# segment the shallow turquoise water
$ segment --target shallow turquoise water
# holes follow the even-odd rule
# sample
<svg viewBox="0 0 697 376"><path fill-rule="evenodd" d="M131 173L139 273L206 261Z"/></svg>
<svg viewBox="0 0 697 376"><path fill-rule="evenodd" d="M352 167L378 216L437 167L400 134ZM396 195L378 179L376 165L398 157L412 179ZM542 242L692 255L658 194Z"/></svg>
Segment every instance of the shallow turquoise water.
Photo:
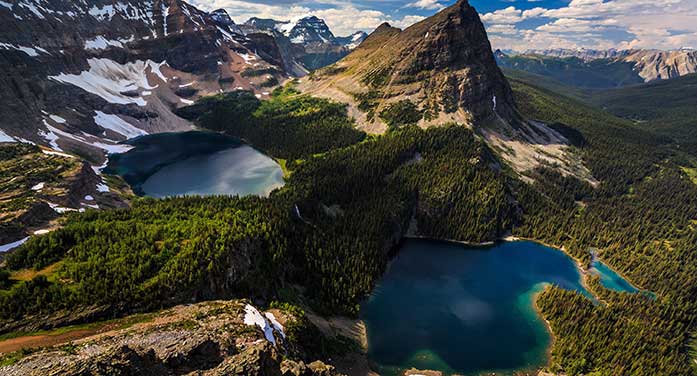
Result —
<svg viewBox="0 0 697 376"><path fill-rule="evenodd" d="M449 374L477 375L486 372L509 374L516 370L536 368L546 364L546 353L551 340L544 322L536 313L533 303L534 295L550 283L591 296L582 286L580 274L573 260L560 251L531 242L510 242L487 248L473 248L451 243L426 240L406 240L398 256L361 311L368 329L369 356L383 375L398 374L409 368L439 370Z"/></svg>
<svg viewBox="0 0 697 376"><path fill-rule="evenodd" d="M181 133L158 134L142 137L128 142L136 148L124 154L112 155L105 172L122 176L133 188L136 194L160 198L165 197L187 195L253 195L266 196L273 190L284 185L283 173L280 167L274 160L253 148L233 138L211 132L187 132Z"/></svg>
<svg viewBox="0 0 697 376"><path fill-rule="evenodd" d="M591 272L596 273L600 277L600 281L603 286L608 289L620 292L637 293L639 290L609 267L605 264L599 261L593 261Z"/></svg>

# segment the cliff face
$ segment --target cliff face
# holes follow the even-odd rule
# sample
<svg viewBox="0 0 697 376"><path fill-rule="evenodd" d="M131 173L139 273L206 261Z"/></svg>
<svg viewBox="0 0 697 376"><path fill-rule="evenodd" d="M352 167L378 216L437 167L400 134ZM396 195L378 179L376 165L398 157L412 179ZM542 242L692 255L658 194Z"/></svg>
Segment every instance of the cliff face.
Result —
<svg viewBox="0 0 697 376"><path fill-rule="evenodd" d="M484 28L475 9L463 0L433 16L402 31L383 24L351 54L335 65L318 72L309 80L303 83L302 88L314 94L334 96L349 102L356 102L354 98L370 94L374 112L378 114L392 103L404 100L412 101L426 116L418 123L423 126L437 125L451 120L470 125L502 119L508 122L516 121L516 113L511 90L503 75L497 66ZM377 117L368 116L358 121L369 130L384 131L385 127Z"/></svg>
<svg viewBox="0 0 697 376"><path fill-rule="evenodd" d="M0 131L17 140L22 139L49 146L54 149L76 152L99 164L106 152L119 150L115 144L125 139L148 133L189 129L191 124L173 115L172 110L187 104L201 96L238 89L252 90L261 96L286 77L278 48L272 40L246 38L223 11L208 14L180 0L129 0L117 2L102 0L69 1L65 0L36 0L11 3L0 6L0 62L4 72L0 79Z"/></svg>
<svg viewBox="0 0 697 376"><path fill-rule="evenodd" d="M638 50L630 52L627 56L623 58L623 61L634 63L635 71L647 82L658 80L662 80L680 77L688 74L697 73L697 51L692 50L670 51L655 51Z"/></svg>

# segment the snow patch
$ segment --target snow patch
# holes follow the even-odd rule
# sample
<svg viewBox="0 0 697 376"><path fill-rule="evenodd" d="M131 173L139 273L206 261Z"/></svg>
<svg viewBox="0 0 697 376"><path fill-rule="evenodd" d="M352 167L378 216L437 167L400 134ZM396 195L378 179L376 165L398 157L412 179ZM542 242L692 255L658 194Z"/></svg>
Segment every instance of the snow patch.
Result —
<svg viewBox="0 0 697 376"><path fill-rule="evenodd" d="M11 10L13 6L13 4L2 1L0 1L0 6L6 7L7 8Z"/></svg>
<svg viewBox="0 0 697 376"><path fill-rule="evenodd" d="M106 114L100 111L95 111L96 115L94 118L96 124L104 129L108 129L129 139L149 134L147 132L136 127L130 124L116 115L110 114Z"/></svg>
<svg viewBox="0 0 697 376"><path fill-rule="evenodd" d="M110 103L117 104L136 104L143 107L148 103L141 97L128 96L121 93L141 90L151 90L157 87L150 84L147 77L148 70L166 82L166 78L159 69L167 62L157 63L150 60L144 61L139 60L122 65L112 60L104 58L100 59L88 59L89 71L84 71L77 75L61 73L57 76L49 76L50 79L67 84L71 84L100 97Z"/></svg>
<svg viewBox="0 0 697 376"><path fill-rule="evenodd" d="M269 312L266 312L265 315L266 317L270 322L274 329L278 331L282 336L284 338L285 338L284 327L278 322L273 314Z"/></svg>
<svg viewBox="0 0 697 376"><path fill-rule="evenodd" d="M243 54L239 54L239 56L243 58L245 61L245 63L251 65L254 60L255 62L258 58L257 56L244 53Z"/></svg>
<svg viewBox="0 0 697 376"><path fill-rule="evenodd" d="M245 307L245 311L244 324L252 326L256 325L263 330L266 339L273 344L276 345L276 341L274 335L274 330L278 330L285 339L283 328L274 318L272 319L273 315L268 313L264 316L254 307L248 304Z"/></svg>
<svg viewBox="0 0 697 376"><path fill-rule="evenodd" d="M163 18L163 28L164 36L168 36L168 30L167 19L169 15L169 7L164 1L161 6Z"/></svg>
<svg viewBox="0 0 697 376"><path fill-rule="evenodd" d="M94 6L89 9L88 13L100 21L106 21L111 20L114 16L118 15L125 19L134 20L140 20L151 26L154 25L153 14L153 4L152 0L147 2L143 2L145 6L141 8L130 4L119 2L112 4L101 6L102 7Z"/></svg>
<svg viewBox="0 0 697 376"><path fill-rule="evenodd" d="M7 134L1 129L0 130L0 143L5 142L15 142L15 139Z"/></svg>
<svg viewBox="0 0 697 376"><path fill-rule="evenodd" d="M34 235L44 235L49 233L53 230L51 229L41 229L33 232Z"/></svg>
<svg viewBox="0 0 697 376"><path fill-rule="evenodd" d="M88 195L84 197L84 200L89 201L94 201L94 197L90 195Z"/></svg>
<svg viewBox="0 0 697 376"><path fill-rule="evenodd" d="M38 47L29 47L0 42L0 48L3 49L10 50L12 49L20 51L32 57L36 57L39 56L39 51L46 54L50 54L45 49Z"/></svg>
<svg viewBox="0 0 697 376"><path fill-rule="evenodd" d="M193 105L195 102L194 101L181 98L180 97L180 101L184 104L189 105Z"/></svg>
<svg viewBox="0 0 697 376"><path fill-rule="evenodd" d="M102 193L106 193L110 192L110 190L108 186L106 184L102 183L98 183L96 186L97 193L98 192Z"/></svg>
<svg viewBox="0 0 697 376"><path fill-rule="evenodd" d="M130 42L134 40L134 36L129 39L111 40L107 39L102 36L98 36L91 40L86 40L84 48L88 50L103 50L108 48L111 46L120 48L124 48L124 43Z"/></svg>
<svg viewBox="0 0 697 376"><path fill-rule="evenodd" d="M37 184L32 187L31 188L32 191L38 191L42 190L45 186L45 183L43 182Z"/></svg>
<svg viewBox="0 0 697 376"><path fill-rule="evenodd" d="M73 212L78 211L77 209L62 207L57 204L52 203L48 202L48 204L56 213L63 214L67 212Z"/></svg>
<svg viewBox="0 0 697 376"><path fill-rule="evenodd" d="M56 134L49 130L48 131L40 130L39 130L37 134L50 143L52 149L56 151L62 152L63 151L57 143L57 142L59 138ZM49 126L48 124L44 119L44 125Z"/></svg>
<svg viewBox="0 0 697 376"><path fill-rule="evenodd" d="M55 115L49 115L49 118L55 122L61 124L65 124L67 121L63 118L59 116Z"/></svg>
<svg viewBox="0 0 697 376"><path fill-rule="evenodd" d="M99 141L91 141L76 134L73 134L62 131L50 125L44 119L44 124L48 131L40 131L40 134L49 141L54 150L63 151L58 146L56 141L61 137L65 138L101 149L107 152L107 154L119 153L123 153L133 149L133 146L113 143L106 143ZM90 135L85 137L91 137Z"/></svg>
<svg viewBox="0 0 697 376"><path fill-rule="evenodd" d="M2 253L7 252L20 246L29 240L30 236L15 242L3 245L0 245L0 253Z"/></svg>
<svg viewBox="0 0 697 376"><path fill-rule="evenodd" d="M36 5L29 3L21 2L16 5L26 8L36 15L37 17L41 19L45 19L45 17L39 10Z"/></svg>
<svg viewBox="0 0 697 376"><path fill-rule="evenodd" d="M65 157L70 158L75 158L74 156L64 153L53 151L46 150L42 150L43 154L50 155Z"/></svg>

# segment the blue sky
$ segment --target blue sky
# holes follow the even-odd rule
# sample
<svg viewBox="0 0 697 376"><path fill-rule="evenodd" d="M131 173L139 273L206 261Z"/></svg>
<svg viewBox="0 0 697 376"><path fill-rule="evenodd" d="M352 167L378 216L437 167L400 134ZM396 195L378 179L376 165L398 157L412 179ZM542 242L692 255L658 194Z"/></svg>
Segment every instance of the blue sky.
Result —
<svg viewBox="0 0 697 376"><path fill-rule="evenodd" d="M646 48L675 49L683 47L697 48L697 0L469 0L479 12L495 48L523 50L550 48ZM360 30L369 32L383 22L389 22L395 26L404 28L454 3L455 0L220 0L189 0L195 5L205 10L225 8L234 20L240 23L253 16L272 18L282 20L293 20L312 14L325 19L334 33L341 36Z"/></svg>

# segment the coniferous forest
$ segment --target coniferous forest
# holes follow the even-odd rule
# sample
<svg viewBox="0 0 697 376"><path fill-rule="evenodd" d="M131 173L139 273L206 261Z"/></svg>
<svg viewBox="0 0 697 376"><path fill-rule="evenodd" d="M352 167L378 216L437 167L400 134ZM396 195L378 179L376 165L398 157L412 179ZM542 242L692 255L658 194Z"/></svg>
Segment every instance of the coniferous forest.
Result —
<svg viewBox="0 0 697 376"><path fill-rule="evenodd" d="M552 287L539 296L537 304L554 333L551 370L571 375L694 375L689 354L690 337L697 323L697 187L684 168L697 157L674 147L671 140L634 127L631 123L521 80L511 80L521 115L548 123L569 138L600 185L596 187L575 178L561 175L551 166L534 170L532 183L523 182L500 161L477 133L455 124L423 130L406 122L395 122L386 135L369 136L355 129L344 105L303 95L290 88L279 89L263 103L250 94L241 92L207 98L179 111L181 116L197 121L200 126L238 137L288 162L287 184L268 198L232 197L137 199L132 208L70 215L60 230L33 238L6 259L6 268L0 271L0 322L5 333L69 310L82 313L82 319L116 316L205 299L241 297L306 303L321 313L353 315L382 274L398 242L411 230L423 236L479 243L498 240L509 233L561 247L586 266L591 260L591 250L641 288L656 295L611 293L592 278L589 286L600 299L597 305L579 294ZM19 281L12 276L29 269L36 277Z"/></svg>

